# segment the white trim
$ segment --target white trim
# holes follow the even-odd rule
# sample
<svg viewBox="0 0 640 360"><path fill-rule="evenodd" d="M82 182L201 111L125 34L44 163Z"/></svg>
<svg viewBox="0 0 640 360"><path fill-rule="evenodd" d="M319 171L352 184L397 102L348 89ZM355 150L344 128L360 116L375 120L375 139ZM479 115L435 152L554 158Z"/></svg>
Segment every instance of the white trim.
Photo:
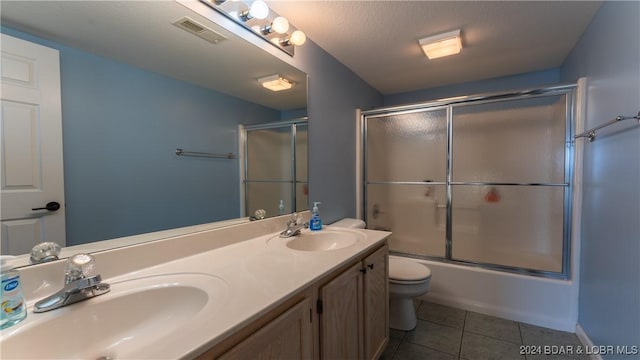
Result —
<svg viewBox="0 0 640 360"><path fill-rule="evenodd" d="M579 323L576 325L576 329L575 333L578 338L582 344L586 347L591 348L593 348L595 345L584 330ZM602 356L599 354L591 354L590 356L592 360L603 360Z"/></svg>
<svg viewBox="0 0 640 360"><path fill-rule="evenodd" d="M572 304L570 317L577 325L579 313L580 260L581 236L582 201L583 195L583 163L584 143L585 139L573 142L573 149L574 153L573 158L573 202L572 207L573 211L571 229L571 250L570 261L571 263L570 276L573 282L572 293ZM587 78L583 77L578 79L575 94L575 112L574 117L575 133L583 132L586 122Z"/></svg>
<svg viewBox="0 0 640 360"><path fill-rule="evenodd" d="M356 132L355 143L356 148L355 151L355 168L356 172L355 177L356 211L356 218L361 220L363 219L362 206L363 202L362 195L362 149L362 132L361 113L361 109L357 108L356 110L355 125Z"/></svg>
<svg viewBox="0 0 640 360"><path fill-rule="evenodd" d="M245 179L245 171L246 167L245 152L246 134L246 130L244 125L238 125L238 162L240 194L240 212L239 217L244 217L246 212L245 205L245 198L246 198L244 181Z"/></svg>

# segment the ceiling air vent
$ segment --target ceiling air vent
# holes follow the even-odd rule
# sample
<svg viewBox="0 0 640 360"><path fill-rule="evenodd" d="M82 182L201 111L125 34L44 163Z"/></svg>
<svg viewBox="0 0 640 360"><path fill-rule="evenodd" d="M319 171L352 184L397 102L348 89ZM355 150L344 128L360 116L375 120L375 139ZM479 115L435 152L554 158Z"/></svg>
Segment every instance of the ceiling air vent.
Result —
<svg viewBox="0 0 640 360"><path fill-rule="evenodd" d="M211 29L210 29L190 18L186 16L172 23L173 24L203 39L212 43L216 44L221 41L228 39L221 34Z"/></svg>

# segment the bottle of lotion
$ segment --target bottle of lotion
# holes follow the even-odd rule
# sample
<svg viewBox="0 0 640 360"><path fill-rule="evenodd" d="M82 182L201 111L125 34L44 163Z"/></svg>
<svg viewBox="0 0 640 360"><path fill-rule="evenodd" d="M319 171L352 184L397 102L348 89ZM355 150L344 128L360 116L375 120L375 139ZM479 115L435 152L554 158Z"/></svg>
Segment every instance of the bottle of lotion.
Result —
<svg viewBox="0 0 640 360"><path fill-rule="evenodd" d="M25 299L24 298L20 281L20 276L19 272L13 269L13 265L9 261L15 257L12 256L0 256L0 277L1 281L0 296L1 307L0 322L0 328L3 329L11 326L23 320L27 316Z"/></svg>

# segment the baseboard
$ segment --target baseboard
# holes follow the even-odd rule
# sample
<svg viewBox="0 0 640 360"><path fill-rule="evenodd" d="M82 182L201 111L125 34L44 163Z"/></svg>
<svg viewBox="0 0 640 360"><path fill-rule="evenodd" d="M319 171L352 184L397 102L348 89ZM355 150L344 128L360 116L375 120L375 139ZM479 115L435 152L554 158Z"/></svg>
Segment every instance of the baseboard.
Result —
<svg viewBox="0 0 640 360"><path fill-rule="evenodd" d="M538 314L524 312L476 301L454 297L446 296L430 292L421 298L421 299L444 305L498 317L510 320L553 329L563 331L574 333L576 330L576 324L571 322L566 319L560 319Z"/></svg>
<svg viewBox="0 0 640 360"><path fill-rule="evenodd" d="M576 326L576 330L575 332L581 343L586 347L590 348L594 348L594 344L584 330L579 323ZM603 360L602 356L599 354L591 354L590 356L592 360Z"/></svg>

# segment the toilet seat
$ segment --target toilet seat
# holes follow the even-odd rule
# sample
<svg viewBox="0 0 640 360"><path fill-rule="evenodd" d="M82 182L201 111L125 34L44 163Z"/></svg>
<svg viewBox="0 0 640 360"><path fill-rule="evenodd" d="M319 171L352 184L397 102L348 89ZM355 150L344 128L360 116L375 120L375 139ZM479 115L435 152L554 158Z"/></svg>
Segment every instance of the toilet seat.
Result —
<svg viewBox="0 0 640 360"><path fill-rule="evenodd" d="M426 279L414 281L407 281L392 279L390 277L389 282L390 284L407 285L415 285L424 283Z"/></svg>
<svg viewBox="0 0 640 360"><path fill-rule="evenodd" d="M413 299L423 296L428 292L431 280L431 270L426 266L418 262L407 258L389 257L389 327L396 330L407 331L414 329L417 324L417 317Z"/></svg>
<svg viewBox="0 0 640 360"><path fill-rule="evenodd" d="M393 258L389 257L389 280L391 283L404 284L418 284L431 277L431 272L429 268L416 262L405 259Z"/></svg>

